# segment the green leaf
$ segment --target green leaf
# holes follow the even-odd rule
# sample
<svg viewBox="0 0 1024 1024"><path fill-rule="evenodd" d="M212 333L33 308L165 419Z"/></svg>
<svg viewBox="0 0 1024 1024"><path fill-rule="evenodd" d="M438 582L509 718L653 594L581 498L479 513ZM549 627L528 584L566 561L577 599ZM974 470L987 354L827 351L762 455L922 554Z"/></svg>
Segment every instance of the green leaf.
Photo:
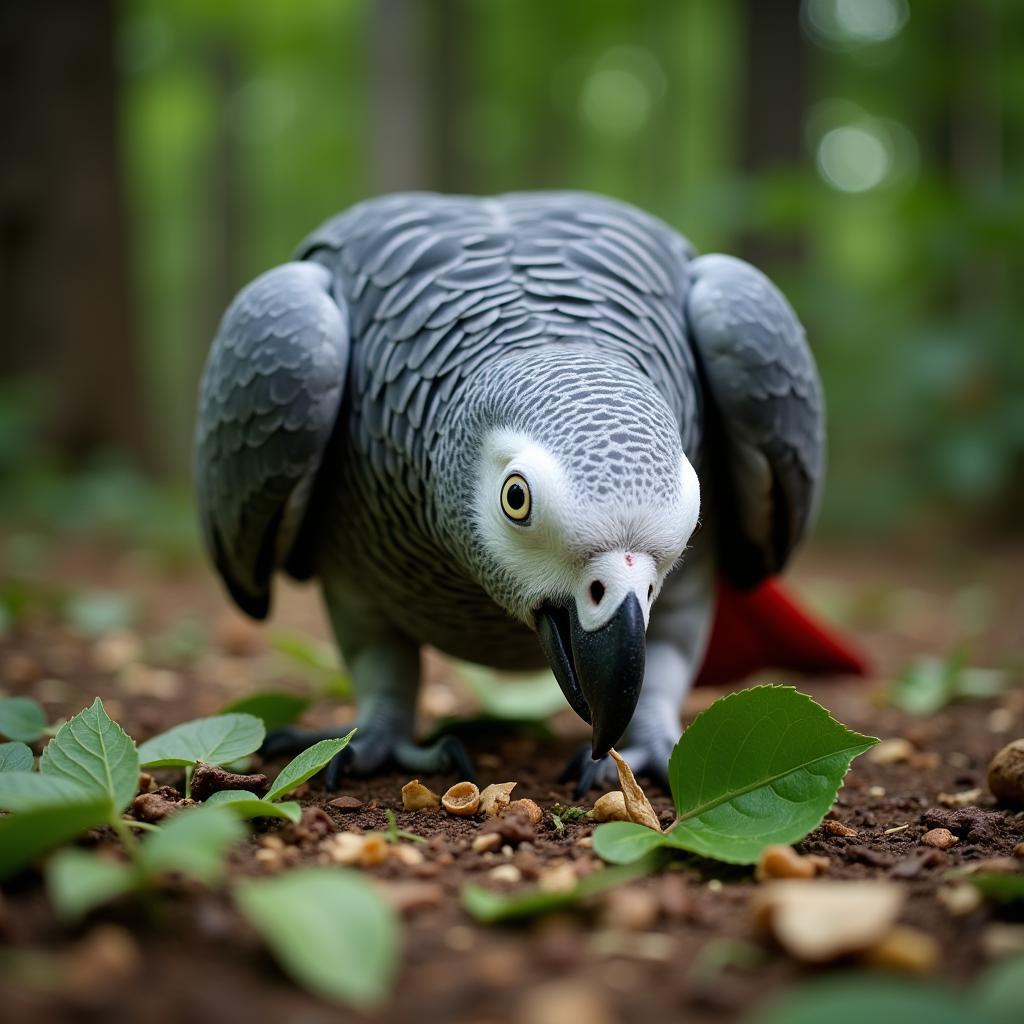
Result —
<svg viewBox="0 0 1024 1024"><path fill-rule="evenodd" d="M246 791L220 791L214 793L205 801L205 805L225 806L242 819L266 817L282 818L294 822L301 820L301 807L296 801L287 801L272 803Z"/></svg>
<svg viewBox="0 0 1024 1024"><path fill-rule="evenodd" d="M38 808L87 803L95 796L94 792L78 783L62 777L46 775L25 770L0 773L0 810L12 812L23 812Z"/></svg>
<svg viewBox="0 0 1024 1024"><path fill-rule="evenodd" d="M131 801L137 790L139 771L139 756L133 741L106 713L101 700L97 697L93 704L66 722L44 749L40 762L40 772L51 777L63 778L106 796L110 803L112 816L120 813Z"/></svg>
<svg viewBox="0 0 1024 1024"><path fill-rule="evenodd" d="M282 966L301 986L324 998L363 1007L378 1004L386 994L397 967L399 944L399 927L395 912L366 882L360 874L340 868L316 867L291 871L272 878L241 883L236 890L236 901L242 913L260 934Z"/></svg>
<svg viewBox="0 0 1024 1024"><path fill-rule="evenodd" d="M69 805L51 805L0 817L0 878L6 877L25 866L50 849L75 838L83 832L110 820L110 802L106 797L94 795L85 803Z"/></svg>
<svg viewBox="0 0 1024 1024"><path fill-rule="evenodd" d="M216 884L223 875L226 852L229 847L245 838L245 832L235 815L228 808L203 806L184 810L175 815L155 834L143 841L138 857L139 866L146 875L177 871L190 876L208 885Z"/></svg>
<svg viewBox="0 0 1024 1024"><path fill-rule="evenodd" d="M266 801L273 801L294 789L310 778L329 763L332 758L348 744L355 732L354 728L346 736L335 739L325 739L314 744L298 755L282 769L265 798Z"/></svg>
<svg viewBox="0 0 1024 1024"><path fill-rule="evenodd" d="M976 874L970 877L970 881L977 887L986 898L994 902L1005 903L1024 903L1024 874L1016 874L996 872L985 872Z"/></svg>
<svg viewBox="0 0 1024 1024"><path fill-rule="evenodd" d="M832 804L853 758L875 744L877 739L848 730L817 703L790 687L760 686L722 697L696 718L676 745L669 762L669 778L679 818L665 838L670 845L732 863L755 863L766 846L796 842L819 824Z"/></svg>
<svg viewBox="0 0 1024 1024"><path fill-rule="evenodd" d="M42 736L46 725L46 716L40 704L29 697L0 698L0 735L14 741L33 742Z"/></svg>
<svg viewBox="0 0 1024 1024"><path fill-rule="evenodd" d="M593 834L593 850L603 859L614 864L625 864L635 862L655 849L668 845L667 836L645 826L629 822L616 821L599 825Z"/></svg>
<svg viewBox="0 0 1024 1024"><path fill-rule="evenodd" d="M809 983L769 1003L768 1007L753 1016L749 1024L862 1024L869 1020L888 1021L926 1021L931 1024L989 1024L988 1020L977 1016L959 994L940 986L898 980L872 974L863 973L855 976L836 976Z"/></svg>
<svg viewBox="0 0 1024 1024"><path fill-rule="evenodd" d="M142 744L139 753L143 767L188 766L200 761L213 765L224 765L258 750L265 737L265 729L261 720L253 715L233 713L198 719L180 724Z"/></svg>
<svg viewBox="0 0 1024 1024"><path fill-rule="evenodd" d="M503 678L493 672L478 666L460 663L457 667L457 674L477 699L485 716L493 719L524 722L544 720L568 706L551 672L515 677Z"/></svg>
<svg viewBox="0 0 1024 1024"><path fill-rule="evenodd" d="M305 675L315 681L323 694L344 699L351 696L351 680L339 667L336 651L332 646L297 632L275 631L270 638L271 647L291 661L295 667L302 669Z"/></svg>
<svg viewBox="0 0 1024 1024"><path fill-rule="evenodd" d="M572 907L583 900L651 873L658 867L658 857L647 857L624 866L594 872L583 877L572 889L552 892L536 888L510 893L496 892L471 883L462 888L462 903L466 910L477 920L483 923L528 919L539 915Z"/></svg>
<svg viewBox="0 0 1024 1024"><path fill-rule="evenodd" d="M283 692L266 691L233 702L222 709L221 714L242 713L254 716L262 720L267 731L294 723L313 702L310 698Z"/></svg>
<svg viewBox="0 0 1024 1024"><path fill-rule="evenodd" d="M34 763L34 758L31 748L21 742L0 743L0 773L16 771L31 771Z"/></svg>
<svg viewBox="0 0 1024 1024"><path fill-rule="evenodd" d="M131 865L77 849L69 848L57 852L48 863L46 874L48 894L59 917L66 921L74 921L93 909L134 888L137 883L137 874Z"/></svg>

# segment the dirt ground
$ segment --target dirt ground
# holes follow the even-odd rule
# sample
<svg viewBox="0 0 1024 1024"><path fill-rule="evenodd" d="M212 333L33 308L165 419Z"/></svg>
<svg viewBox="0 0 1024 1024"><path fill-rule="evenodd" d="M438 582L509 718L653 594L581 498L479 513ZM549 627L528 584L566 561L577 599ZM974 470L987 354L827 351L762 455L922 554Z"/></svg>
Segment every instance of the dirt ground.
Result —
<svg viewBox="0 0 1024 1024"><path fill-rule="evenodd" d="M409 777L394 773L347 783L341 794L358 799L356 809L337 808L315 778L300 800L308 809L300 826L273 824L232 855L232 878L323 860L323 839L333 831L386 829L385 809L395 809L399 827L428 837L416 856L363 869L402 911L405 927L402 965L392 1000L374 1019L396 1022L434 1020L544 1024L576 1015L590 1024L663 1020L739 1021L812 972L754 933L749 903L756 886L751 871L691 860L571 911L514 927L476 925L461 907L459 893L467 880L508 890L531 885L561 862L581 871L596 867L587 839L594 826L587 820L507 829L496 849L478 853L471 845L486 825L433 812L402 812L400 790ZM876 679L798 683L850 727L884 738L903 737L911 742L910 755L891 764L858 759L829 817L857 832L838 836L826 822L798 847L829 858L829 878L898 878L910 893L902 920L937 939L940 951L934 974L962 983L974 977L1007 942L1024 941L1007 911L949 906L950 871L1011 854L1024 839L1024 813L997 808L985 786L986 765L998 747L1024 734L1024 689L994 699L955 704L925 718L912 718L879 700L886 682L916 654L945 655L960 639L969 641L972 664L1023 668L1024 549L976 553L818 549L801 558L792 582L806 600L854 632L877 665ZM35 870L6 883L0 903L0 1021L106 1021L117 1015L136 1021L291 1021L309 1024L363 1017L308 997L283 976L223 895L179 884L152 909L127 901L96 912L74 929L57 923ZM110 545L60 543L36 566L37 581L131 594L137 620L91 637L40 602L0 639L0 693L41 699L52 720L74 713L100 694L109 712L139 742L177 722L209 713L257 688L308 690L309 680L269 645L264 633L231 614L210 575L200 567L158 567L149 556ZM585 733L569 712L555 716L550 739L508 727L462 732L478 767L480 784L512 780L545 810L574 803L570 786L557 783L558 774ZM423 704L425 719L472 710L444 661L431 655ZM286 587L272 625L326 635L314 592ZM206 638L184 655L169 655L166 639L182 620L198 623ZM352 720L352 707L321 699L304 716L317 727ZM921 845L921 835L935 826L948 827L959 839L947 852ZM723 691L700 690L687 702L687 720ZM496 882L492 870L509 863L517 869L519 882ZM962 809L941 803L976 788ZM669 797L650 790L657 811L669 811ZM424 778L438 792L456 780ZM765 673L755 681L784 681L778 673Z"/></svg>

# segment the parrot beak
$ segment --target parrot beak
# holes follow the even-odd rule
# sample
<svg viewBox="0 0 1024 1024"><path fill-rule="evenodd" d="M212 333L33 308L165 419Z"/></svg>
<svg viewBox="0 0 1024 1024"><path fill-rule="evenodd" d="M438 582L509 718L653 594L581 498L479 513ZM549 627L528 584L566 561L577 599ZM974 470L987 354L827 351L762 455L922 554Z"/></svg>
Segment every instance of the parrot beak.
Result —
<svg viewBox="0 0 1024 1024"><path fill-rule="evenodd" d="M589 631L582 627L575 600L562 607L545 604L537 612L537 629L540 642L554 675L573 710L593 728L592 755L595 760L604 756L623 734L633 715L644 678L646 646L645 639L646 621L636 594L630 591L609 619L600 627Z"/></svg>

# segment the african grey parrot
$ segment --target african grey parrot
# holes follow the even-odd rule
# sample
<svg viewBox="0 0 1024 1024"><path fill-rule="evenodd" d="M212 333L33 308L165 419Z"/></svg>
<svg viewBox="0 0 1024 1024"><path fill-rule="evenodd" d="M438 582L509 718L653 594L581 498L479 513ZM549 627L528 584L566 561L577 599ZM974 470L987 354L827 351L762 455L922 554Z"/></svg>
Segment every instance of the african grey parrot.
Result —
<svg viewBox="0 0 1024 1024"><path fill-rule="evenodd" d="M411 772L471 771L465 751L452 736L426 748L413 740L422 645L498 669L550 667L571 707L593 728L592 759L578 760L582 788L604 775L608 749L619 741L634 770L664 778L669 754L680 734L680 706L704 659L715 606L716 577L747 588L780 570L813 517L823 474L824 426L820 382L802 329L782 294L754 267L724 254L698 257L688 241L662 222L623 202L577 192L541 192L486 198L409 193L368 200L327 221L300 244L295 260L268 271L241 290L224 316L203 376L195 448L198 501L205 544L235 602L256 619L267 616L276 569L300 579L317 576L358 703L358 733L327 771L331 788L343 771L372 772L391 760ZM276 736L276 751L334 734L290 730Z"/></svg>

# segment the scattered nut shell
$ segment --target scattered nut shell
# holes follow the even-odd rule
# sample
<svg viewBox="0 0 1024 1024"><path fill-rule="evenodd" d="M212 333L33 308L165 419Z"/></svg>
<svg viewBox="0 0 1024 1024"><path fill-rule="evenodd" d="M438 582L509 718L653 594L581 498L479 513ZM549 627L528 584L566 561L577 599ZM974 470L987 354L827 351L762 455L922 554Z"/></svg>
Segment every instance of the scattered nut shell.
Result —
<svg viewBox="0 0 1024 1024"><path fill-rule="evenodd" d="M488 816L495 816L501 813L509 806L511 798L510 794L517 784L516 782L488 784L480 794L479 809Z"/></svg>
<svg viewBox="0 0 1024 1024"><path fill-rule="evenodd" d="M865 962L874 967L911 974L924 974L933 971L940 961L941 951L938 942L929 934L919 929L897 924L883 939L867 950L864 956Z"/></svg>
<svg viewBox="0 0 1024 1024"><path fill-rule="evenodd" d="M391 857L398 862L408 867L417 867L421 865L425 862L425 858L422 852L415 846L408 843L398 843L390 846Z"/></svg>
<svg viewBox="0 0 1024 1024"><path fill-rule="evenodd" d="M350 832L339 832L328 837L322 843L320 848L332 862L344 865L354 865L359 863L363 850L364 836Z"/></svg>
<svg viewBox="0 0 1024 1024"><path fill-rule="evenodd" d="M930 830L923 835L920 840L922 844L942 850L947 850L958 842L958 838L946 828L936 828Z"/></svg>
<svg viewBox="0 0 1024 1024"><path fill-rule="evenodd" d="M498 849L502 843L502 836L496 832L482 834L475 837L472 842L471 847L474 852L480 853L489 852Z"/></svg>
<svg viewBox="0 0 1024 1024"><path fill-rule="evenodd" d="M564 861L547 868L538 874L538 885L541 890L548 892L564 892L572 890L579 880L572 862Z"/></svg>
<svg viewBox="0 0 1024 1024"><path fill-rule="evenodd" d="M814 877L817 872L814 862L800 855L788 845L773 845L765 848L755 869L755 877L759 882L771 878L798 878L805 879Z"/></svg>
<svg viewBox="0 0 1024 1024"><path fill-rule="evenodd" d="M976 804L982 795L982 788L973 788L968 790L952 793L940 792L937 796L937 801L940 805L948 807L964 807Z"/></svg>
<svg viewBox="0 0 1024 1024"><path fill-rule="evenodd" d="M615 762L629 820L647 827L659 833L663 831L657 815L644 792L637 782L630 767L614 748L608 752Z"/></svg>
<svg viewBox="0 0 1024 1024"><path fill-rule="evenodd" d="M416 811L426 809L435 809L440 806L441 798L416 779L404 784L402 791L403 808L408 811Z"/></svg>
<svg viewBox="0 0 1024 1024"><path fill-rule="evenodd" d="M527 818L531 824L536 825L540 823L543 818L543 812L538 804L531 799L525 798L521 798L510 803L507 808L509 813L516 813L521 814Z"/></svg>
<svg viewBox="0 0 1024 1024"><path fill-rule="evenodd" d="M915 752L915 745L903 737L895 737L881 740L867 753L866 760L878 765L888 765L908 761Z"/></svg>
<svg viewBox="0 0 1024 1024"><path fill-rule="evenodd" d="M442 805L447 812L456 816L467 817L476 814L480 806L480 793L478 788L474 783L466 781L457 783L448 789L441 798Z"/></svg>
<svg viewBox="0 0 1024 1024"><path fill-rule="evenodd" d="M854 837L858 835L858 830L838 821L832 820L828 820L824 822L824 827L827 832L832 835L846 837Z"/></svg>
<svg viewBox="0 0 1024 1024"><path fill-rule="evenodd" d="M991 791L1000 803L1012 805L1024 805L1024 739L1018 739L1006 745L994 755L988 769L988 784Z"/></svg>
<svg viewBox="0 0 1024 1024"><path fill-rule="evenodd" d="M595 802L592 812L593 819L598 822L617 821L631 821L626 807L625 798L621 791L616 790L604 794Z"/></svg>
<svg viewBox="0 0 1024 1024"><path fill-rule="evenodd" d="M882 881L830 881L781 880L770 882L758 888L750 902L756 925L773 936L786 951L799 960L810 963L826 963L848 954L862 952L877 944L889 933L904 904L905 892L899 885Z"/></svg>

